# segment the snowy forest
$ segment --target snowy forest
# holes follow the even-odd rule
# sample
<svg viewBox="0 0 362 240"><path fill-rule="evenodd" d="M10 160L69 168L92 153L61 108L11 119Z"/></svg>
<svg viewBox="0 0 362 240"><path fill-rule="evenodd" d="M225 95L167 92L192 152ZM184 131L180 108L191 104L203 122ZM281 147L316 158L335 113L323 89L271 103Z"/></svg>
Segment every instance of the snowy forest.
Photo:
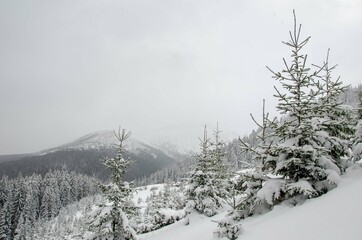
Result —
<svg viewBox="0 0 362 240"><path fill-rule="evenodd" d="M113 239L117 240L158 239L158 233L173 239L187 239L175 234L178 230L194 226L204 221L214 224L207 236L194 236L199 239L243 239L243 233L248 230L244 223L247 219L269 213L281 206L287 206L291 209L305 204L313 199L328 197L329 192L339 187L346 174L361 167L362 153L362 86L346 86L339 77L334 75L335 66L332 49L325 49L326 55L325 60L318 64L310 63L304 47L309 43L310 37L305 37L294 13L293 27L289 33L289 39L283 43L290 53L283 61L284 69L267 68L272 78L264 81L275 81L274 96L278 102L276 108L280 115L275 117L268 115L268 103L259 98L255 100L263 103L261 119L256 119L252 112L250 121L256 122L255 130L248 135L226 143L222 137L222 129L217 125L216 129L200 128L203 133L199 140L199 150L182 160L145 176L126 182L125 175L133 161L130 157L125 157L131 133L121 127L113 132L118 142L113 156L99 159L110 173L108 181L66 170L49 172L41 175L22 176L21 171L15 179L4 175L0 181L0 240L21 239ZM169 226L179 224L175 232Z"/></svg>

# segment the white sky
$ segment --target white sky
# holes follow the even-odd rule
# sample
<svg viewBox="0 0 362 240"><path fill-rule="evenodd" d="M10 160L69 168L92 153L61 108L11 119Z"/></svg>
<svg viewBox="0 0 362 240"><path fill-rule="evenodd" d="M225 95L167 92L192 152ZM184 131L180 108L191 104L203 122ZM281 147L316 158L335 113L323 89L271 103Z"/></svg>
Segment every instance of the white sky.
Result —
<svg viewBox="0 0 362 240"><path fill-rule="evenodd" d="M340 64L334 76L341 75L345 84L361 84L362 1L342 0L306 0L302 1L250 0L182 0L176 1L156 0L0 0L0 154L33 152L67 142L93 131L117 128L119 124L133 131L138 139L142 140L143 134L166 133L175 129L187 133L200 129L197 135L201 135L203 124L214 124L218 121L223 130L241 135L247 134L255 127L249 116L250 111L259 117L263 98L267 99L268 111L276 115L273 85L277 85L265 67L267 65L276 70L281 70L283 57L288 57L291 52L280 42L288 39L288 32L293 25L292 8L296 9L299 22L303 24L302 36L313 36L306 49L311 63L322 63L328 48L331 48L331 62Z"/></svg>

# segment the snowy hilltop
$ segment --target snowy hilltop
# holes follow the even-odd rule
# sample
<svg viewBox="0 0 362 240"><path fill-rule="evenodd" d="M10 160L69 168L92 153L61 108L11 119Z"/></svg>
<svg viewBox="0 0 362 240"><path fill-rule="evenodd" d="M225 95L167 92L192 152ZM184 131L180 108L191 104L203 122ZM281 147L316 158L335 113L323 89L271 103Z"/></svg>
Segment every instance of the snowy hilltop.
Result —
<svg viewBox="0 0 362 240"><path fill-rule="evenodd" d="M102 131L98 131L90 133L79 138L72 142L53 148L40 152L40 154L46 154L50 152L58 151L63 150L86 150L93 149L97 150L105 148L115 148L117 143L117 139L113 131L109 130L104 130ZM127 143L127 147L128 151L136 153L147 149L147 144L133 138L130 138Z"/></svg>

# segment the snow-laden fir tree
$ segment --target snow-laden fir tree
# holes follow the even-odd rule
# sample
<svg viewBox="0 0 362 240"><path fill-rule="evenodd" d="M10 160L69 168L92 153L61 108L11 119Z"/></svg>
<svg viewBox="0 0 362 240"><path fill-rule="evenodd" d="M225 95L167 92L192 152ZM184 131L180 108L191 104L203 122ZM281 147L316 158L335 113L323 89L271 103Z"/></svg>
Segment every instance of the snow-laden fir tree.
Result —
<svg viewBox="0 0 362 240"><path fill-rule="evenodd" d="M350 138L354 135L356 120L356 112L352 106L343 104L344 103L337 98L349 88L343 85L339 77L334 81L332 77L332 72L338 65L330 66L329 63L329 58L330 50L328 49L326 60L321 67L316 65L315 66L322 70L320 76L319 81L315 81L315 85L319 93L318 105L314 109L313 123L315 128L319 130L319 141L323 147L327 148L329 157L333 159L338 166L343 171L347 166L346 158L348 160Z"/></svg>
<svg viewBox="0 0 362 240"><path fill-rule="evenodd" d="M60 192L57 182L57 180L54 176L50 174L50 177L46 176L45 179L45 185L43 186L44 190L43 189L44 192L41 200L42 204L40 210L40 217L45 220L49 220L53 218L58 214L61 207Z"/></svg>
<svg viewBox="0 0 362 240"><path fill-rule="evenodd" d="M243 165L249 169L239 172L236 177L229 178L229 193L226 198L226 203L232 208L227 213L225 217L218 221L218 230L214 233L221 237L225 237L231 240L235 240L242 233L242 227L241 220L253 214L261 208L261 202L257 195L257 193L262 187L267 178L262 170L262 166L267 156L267 152L271 144L271 141L268 137L269 126L275 122L273 121L269 121L267 112L265 114L265 100L263 100L263 119L261 125L257 122L252 114L250 114L253 120L259 128L257 132L253 132L253 143L248 143L245 138L239 138L239 142L240 152L244 154L244 156L251 155L252 157L252 161L244 161Z"/></svg>
<svg viewBox="0 0 362 240"><path fill-rule="evenodd" d="M8 178L5 176L3 176L0 180L0 209L2 208L6 201L8 189Z"/></svg>
<svg viewBox="0 0 362 240"><path fill-rule="evenodd" d="M134 208L130 204L129 198L132 191L128 183L123 180L124 175L130 163L130 159L124 159L123 156L125 149L124 143L130 136L131 132L126 132L126 129L120 129L114 133L119 142L117 150L118 150L117 156L114 158L105 158L104 161L105 166L111 171L111 181L109 184L101 185L101 189L106 200L106 203L100 206L92 212L90 214L91 220L89 229L91 233L87 232L85 237L88 239L117 240L132 240L137 239L135 230L130 227L128 218L126 212Z"/></svg>
<svg viewBox="0 0 362 240"><path fill-rule="evenodd" d="M11 196L12 196L10 203L10 216L11 221L10 222L10 230L11 230L10 234L10 238L13 239L14 238L16 229L19 223L19 219L24 207L26 195L26 184L24 179L21 175L15 183L14 183Z"/></svg>
<svg viewBox="0 0 362 240"><path fill-rule="evenodd" d="M0 210L0 239L2 239L6 240L11 239L10 235L11 231L10 227L11 225L11 218L10 207L11 197L9 194L9 200L5 202L3 206Z"/></svg>
<svg viewBox="0 0 362 240"><path fill-rule="evenodd" d="M242 211L238 208L240 208L240 204L243 200L243 196L242 185L238 178L229 178L229 193L224 201L232 208L227 213L225 217L218 221L218 228L216 232L213 233L220 237L225 237L231 240L235 240L241 233L242 229L242 225L240 221L243 217Z"/></svg>
<svg viewBox="0 0 362 240"><path fill-rule="evenodd" d="M34 234L33 230L37 215L37 211L39 208L39 198L37 194L36 193L36 189L33 189L33 185L28 185L27 188L26 197L23 209L19 218L19 221L15 232L15 236L14 238L15 240L32 239Z"/></svg>
<svg viewBox="0 0 362 240"><path fill-rule="evenodd" d="M232 175L231 169L225 162L226 154L225 147L225 143L220 136L222 132L219 129L218 122L215 131L214 129L213 136L214 136L213 141L210 141L211 161L212 161L210 170L214 172L214 186L217 192L217 196L221 198L225 198L228 194L229 180Z"/></svg>
<svg viewBox="0 0 362 240"><path fill-rule="evenodd" d="M276 117L272 120L269 119L269 113L266 112L265 107L265 99L263 99L262 116L262 120L260 124L254 117L250 112L250 115L255 124L257 125L258 129L255 133L254 140L253 144L248 143L239 137L239 141L241 152L248 153L252 155L252 161L247 164L245 168L250 168L254 169L258 172L261 172L261 169L265 162L268 155L268 152L273 141L271 134L271 130L273 126L274 128L276 123Z"/></svg>
<svg viewBox="0 0 362 240"><path fill-rule="evenodd" d="M290 33L290 40L283 43L292 49L291 64L284 59L285 69L280 72L275 72L269 69L274 75L273 77L281 84L283 91L276 88L278 103L277 108L281 114L286 114L286 119L273 128L273 135L277 140L270 146L264 166L264 170L280 178L267 180L262 189L257 194L260 199L272 205L289 198L294 198L295 201L320 195L337 185L340 178L341 170L336 160L330 154L330 149L326 147L324 140L320 138L324 133L321 125L315 117L318 106L319 89L314 86L322 69L312 72L307 65L307 55L303 54L301 51L308 42L310 37L303 40L300 39L301 25L297 28L296 18L294 12L294 29Z"/></svg>
<svg viewBox="0 0 362 240"><path fill-rule="evenodd" d="M214 170L212 154L210 148L210 140L207 135L207 131L205 126L203 139L200 139L200 144L201 152L197 154L194 154L197 162L195 167L191 172L188 182L189 184L187 190L188 200L186 208L189 210L194 209L203 214L207 216L212 216L216 214L218 209L221 205L222 199L218 195L218 190L215 185L215 179L216 175Z"/></svg>
<svg viewBox="0 0 362 240"><path fill-rule="evenodd" d="M233 197L233 211L227 215L233 215L233 220L239 220L252 215L256 212L263 211L264 207L257 194L264 184L269 178L262 168L266 161L269 153L270 148L275 139L271 135L271 130L276 124L276 119L269 120L269 115L265 109L265 100L263 100L262 117L261 123L257 122L252 114L250 114L251 118L258 127L257 134L256 133L254 144L250 144L239 137L240 149L241 152L252 154L252 161L246 164L247 169L239 172L238 177L233 180L237 183L233 183L233 191L237 193L243 193L241 198L239 194ZM235 198L239 199L235 204Z"/></svg>

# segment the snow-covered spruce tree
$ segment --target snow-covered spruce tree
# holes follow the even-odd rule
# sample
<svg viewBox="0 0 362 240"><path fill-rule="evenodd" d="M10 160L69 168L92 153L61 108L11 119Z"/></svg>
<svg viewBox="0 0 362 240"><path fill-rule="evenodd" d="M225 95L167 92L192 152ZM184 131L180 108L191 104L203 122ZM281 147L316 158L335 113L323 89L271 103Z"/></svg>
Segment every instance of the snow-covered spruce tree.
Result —
<svg viewBox="0 0 362 240"><path fill-rule="evenodd" d="M273 137L271 135L272 128L276 126L276 117L272 120L269 119L269 113L265 113L265 99L263 99L262 119L261 123L257 122L252 114L249 114L256 125L257 125L258 129L257 133L255 137L256 142L252 145L248 143L239 137L239 141L241 152L248 153L252 155L252 162L246 164L247 168L254 169L255 172L262 172L262 167L265 163L266 159L268 155L268 152L273 141Z"/></svg>
<svg viewBox="0 0 362 240"><path fill-rule="evenodd" d="M313 118L313 124L319 128L319 140L323 147L328 148L328 154L337 164L342 171L347 167L347 162L349 151L349 145L351 138L354 134L356 122L356 112L352 106L343 104L338 98L341 94L348 90L348 86L343 86L339 76L336 80L332 80L332 71L338 66L336 65L330 67L329 62L329 56L330 50L328 49L326 60L322 67L315 65L313 65L322 70L321 72L319 81L315 81L315 85L319 92L319 96L318 105L315 109L315 115Z"/></svg>
<svg viewBox="0 0 362 240"><path fill-rule="evenodd" d="M278 100L277 108L281 114L287 114L285 120L273 128L273 135L277 140L270 147L267 153L267 157L263 167L264 171L272 173L280 178L269 179L257 193L258 197L269 204L274 205L281 201L292 198L295 204L303 199L317 196L322 194L335 186L339 182L341 171L335 159L333 159L329 153L329 149L324 146L324 142L320 140L323 133L320 124L315 122L315 114L318 107L318 97L320 93L315 87L316 79L319 75L322 68L312 73L307 66L307 55L300 52L308 42L310 37L304 40L300 40L301 25L297 26L295 14L294 12L294 28L290 35L290 40L283 43L292 49L292 58L290 66L284 58L285 69L280 72L275 72L268 68L274 74L273 78L279 81L285 92L284 93L275 87L277 93L275 96Z"/></svg>
<svg viewBox="0 0 362 240"><path fill-rule="evenodd" d="M221 237L226 237L229 239L236 239L241 232L242 227L241 226L240 220L253 214L259 206L260 202L257 196L257 192L261 189L267 177L263 175L262 166L267 156L267 152L270 146L271 142L268 136L269 125L273 124L275 120L270 122L268 118L268 113L265 113L265 100L263 100L263 113L262 115L263 119L261 125L257 122L252 114L250 114L253 120L259 128L255 140L256 140L254 144L250 144L240 138L239 139L240 149L242 153L252 155L252 161L244 162L244 166L246 166L250 169L237 173L238 177L229 178L229 194L227 195L226 202L231 206L231 210L227 213L225 217L218 222L218 227L217 234Z"/></svg>
<svg viewBox="0 0 362 240"><path fill-rule="evenodd" d="M8 192L8 178L5 176L3 176L0 180L0 209L2 208L6 201L7 196Z"/></svg>
<svg viewBox="0 0 362 240"><path fill-rule="evenodd" d="M248 157L248 160L241 159L243 165L245 169L237 173L237 176L229 179L229 194L227 197L226 202L231 208L223 219L218 222L218 229L216 232L219 237L225 237L232 240L236 239L242 233L242 225L240 221L245 218L254 214L255 212L262 211L263 207L262 202L257 196L257 192L261 189L267 178L262 170L262 166L267 156L268 151L272 141L269 137L270 125L275 124L276 118L272 122L268 118L268 113L265 112L265 100L263 100L263 110L262 114L263 118L261 125L257 122L252 114L250 114L252 119L258 127L258 130L253 132L248 138L244 137L243 139L239 138L238 145L239 148L244 157Z"/></svg>
<svg viewBox="0 0 362 240"><path fill-rule="evenodd" d="M57 216L61 207L60 194L59 188L57 183L57 179L53 176L51 172L46 175L50 174L49 175L49 179L47 181L47 176L45 177L44 186L43 185L44 190L43 195L41 200L40 217L45 220L49 220Z"/></svg>
<svg viewBox="0 0 362 240"><path fill-rule="evenodd" d="M251 118L258 127L258 133L256 136L256 143L252 145L239 138L240 149L241 151L252 155L252 161L246 165L248 168L238 173L238 178L235 178L234 189L235 192L242 192L243 197L239 199L233 210L234 211L228 215L234 215L234 220L245 218L252 215L256 212L263 211L264 207L257 194L264 184L269 178L263 170L262 168L268 156L273 140L271 133L271 129L276 126L276 118L269 120L269 114L265 110L265 100L263 100L262 119L261 123L257 122L252 114L250 114Z"/></svg>
<svg viewBox="0 0 362 240"><path fill-rule="evenodd" d="M11 223L10 227L11 231L10 234L10 238L13 239L15 235L15 231L19 223L19 219L24 207L25 200L26 194L26 184L24 178L20 175L15 181L13 185L12 192L12 198L10 204L10 209Z"/></svg>
<svg viewBox="0 0 362 240"><path fill-rule="evenodd" d="M218 228L216 232L219 237L227 237L228 239L235 240L241 233L242 229L242 225L240 221L243 217L242 211L239 209L240 205L243 200L243 190L241 182L236 178L229 178L229 190L228 188L229 193L224 201L232 208L229 210L224 218L217 222L218 224Z"/></svg>
<svg viewBox="0 0 362 240"><path fill-rule="evenodd" d="M233 175L231 171L229 166L225 162L226 154L225 147L225 143L220 137L222 131L220 131L217 122L217 126L213 133L214 137L213 141L210 141L211 155L211 159L212 163L211 165L211 169L214 173L214 186L217 191L217 196L221 198L226 198L228 194L229 182L230 177Z"/></svg>
<svg viewBox="0 0 362 240"><path fill-rule="evenodd" d="M15 239L20 239L18 240L27 239L32 239L34 234L33 233L34 224L36 220L37 214L38 209L39 211L39 198L36 193L34 188L33 190L33 184L29 184L27 187L26 197L24 207L22 212L21 213L15 234L14 240Z"/></svg>
<svg viewBox="0 0 362 240"><path fill-rule="evenodd" d="M10 204L11 198L9 195L9 200L4 202L4 204L2 208L0 210L0 239L2 239L6 240L11 239L10 235L11 231L10 227L11 223Z"/></svg>
<svg viewBox="0 0 362 240"><path fill-rule="evenodd" d="M104 165L111 170L111 181L109 184L101 185L101 189L106 200L105 204L101 205L90 214L91 220L89 229L92 234L86 233L85 239L120 240L132 240L137 239L134 229L130 227L126 212L134 206L129 206L129 197L132 191L128 182L122 181L127 168L130 164L130 160L122 158L125 150L124 142L130 137L131 132L128 132L124 129L119 128L118 132L114 133L119 142L118 147L118 152L116 158L104 158Z"/></svg>
<svg viewBox="0 0 362 240"><path fill-rule="evenodd" d="M207 216L212 216L216 214L218 208L221 207L221 199L218 195L218 191L214 185L215 181L215 172L213 166L212 155L210 149L210 140L207 136L207 131L205 126L203 139L200 139L201 152L193 155L197 161L196 165L190 174L187 191L188 201L186 205L187 212L194 209L203 214Z"/></svg>

